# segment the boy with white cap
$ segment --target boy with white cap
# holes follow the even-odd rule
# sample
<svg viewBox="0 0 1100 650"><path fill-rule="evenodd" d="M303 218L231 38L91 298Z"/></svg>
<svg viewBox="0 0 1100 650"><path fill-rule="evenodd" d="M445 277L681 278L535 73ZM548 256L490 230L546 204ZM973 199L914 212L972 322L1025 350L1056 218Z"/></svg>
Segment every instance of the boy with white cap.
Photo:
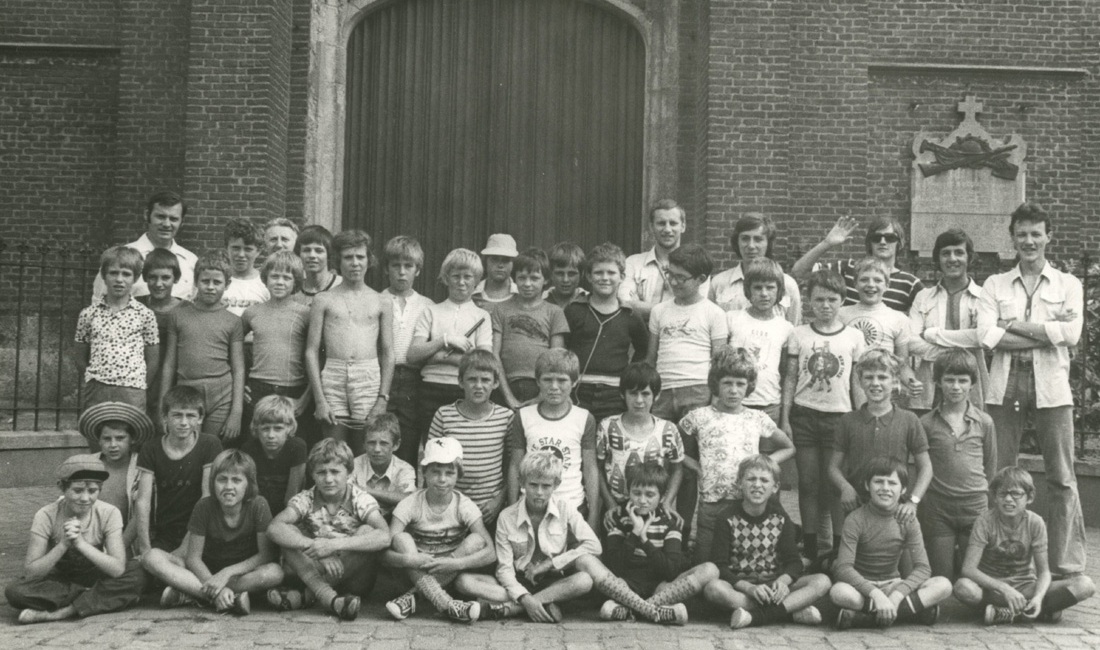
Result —
<svg viewBox="0 0 1100 650"><path fill-rule="evenodd" d="M479 307L486 308L487 304L503 302L518 292L518 287L511 277L513 260L519 255L515 240L511 235L500 233L489 235L486 247L480 253L484 256L485 278L476 287L472 298Z"/></svg>
<svg viewBox="0 0 1100 650"><path fill-rule="evenodd" d="M110 475L103 464L95 455L84 454L71 457L62 463L56 475L63 497L37 511L32 524L24 567L24 579L5 588L5 597L11 606L21 610L17 622L24 624L87 616L121 610L137 602L143 590L144 574L136 561L127 562L122 531L122 518L118 508L98 500L100 488Z"/></svg>
<svg viewBox="0 0 1100 650"><path fill-rule="evenodd" d="M462 473L462 446L455 438L439 437L426 442L421 465L425 487L401 501L394 509L390 526L392 544L384 559L388 565L405 570L414 588L386 604L386 608L395 619L403 620L416 611L416 592L428 599L437 609L455 621L473 622L479 619L480 604L454 599L443 588L467 571L492 564L496 558L493 542L482 520L482 513L473 501L453 488Z"/></svg>

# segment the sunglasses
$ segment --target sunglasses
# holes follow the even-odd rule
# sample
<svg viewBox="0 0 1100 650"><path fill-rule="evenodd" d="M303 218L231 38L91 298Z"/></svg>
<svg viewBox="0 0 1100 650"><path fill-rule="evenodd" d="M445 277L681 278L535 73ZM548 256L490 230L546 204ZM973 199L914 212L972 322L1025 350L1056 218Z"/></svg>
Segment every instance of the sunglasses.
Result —
<svg viewBox="0 0 1100 650"><path fill-rule="evenodd" d="M875 233L868 236L868 241L872 243L896 243L900 241L899 235L895 233Z"/></svg>

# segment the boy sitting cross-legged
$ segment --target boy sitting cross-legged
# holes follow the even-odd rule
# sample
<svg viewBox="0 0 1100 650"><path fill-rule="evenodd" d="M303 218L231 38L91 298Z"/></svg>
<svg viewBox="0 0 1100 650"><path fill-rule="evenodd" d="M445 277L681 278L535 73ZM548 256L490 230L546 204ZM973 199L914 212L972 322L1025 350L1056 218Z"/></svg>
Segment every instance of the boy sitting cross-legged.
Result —
<svg viewBox="0 0 1100 650"><path fill-rule="evenodd" d="M479 619L480 603L456 600L445 591L445 586L464 575L466 571L491 564L496 557L491 538L483 523L481 513L470 499L453 488L462 473L462 446L455 438L441 437L430 440L426 445L421 463L426 487L401 501L394 510L390 528L393 546L385 555L386 564L405 570L413 589L386 604L386 609L396 620L403 620L416 611L416 592L426 598L439 611L455 621L471 623Z"/></svg>
<svg viewBox="0 0 1100 650"><path fill-rule="evenodd" d="M524 499L503 511L498 522L496 537L498 564L495 581L487 576L466 575L458 586L462 591L493 601L485 610L484 619L497 619L525 613L534 622L561 622L562 616L558 603L579 598L595 587L604 594L658 623L683 624L688 618L684 605L659 606L638 596L627 583L610 572L597 557L602 551L598 538L576 510L554 496L554 492L561 482L562 462L550 449L528 452L519 467L524 491Z"/></svg>
<svg viewBox="0 0 1100 650"><path fill-rule="evenodd" d="M34 516L27 548L23 579L5 587L5 597L11 606L21 610L17 620L21 624L60 620L117 611L136 603L140 599L145 576L135 559L127 563L123 537L123 523L118 509L98 499L101 485L109 476L104 464L93 455L77 455L65 460L58 469L57 477L62 497L39 510Z"/></svg>
<svg viewBox="0 0 1100 650"><path fill-rule="evenodd" d="M965 604L978 607L985 603L984 623L990 625L1037 619L1044 622L1060 621L1062 611L1092 596L1095 592L1095 586L1089 577L1082 575L1052 581L1048 558L1046 525L1039 515L1026 509L1035 499L1034 484L1029 472L1013 465L999 471L990 484L989 492L994 501L994 507L978 517L974 523L962 570L963 575L954 586L955 597Z"/></svg>
<svg viewBox="0 0 1100 650"><path fill-rule="evenodd" d="M951 595L952 585L945 577L932 577L919 526L915 519L898 518L899 503L908 481L908 471L903 463L891 458L879 457L868 463L865 472L869 501L849 514L845 520L834 575L836 582L830 590L830 600L841 609L836 622L837 630L852 627L890 626L896 621L914 620L931 626L938 620L940 603ZM903 580L898 568L903 551L908 551L913 565L912 569Z"/></svg>
<svg viewBox="0 0 1100 650"><path fill-rule="evenodd" d="M389 546L390 535L376 500L348 481L355 460L346 443L327 437L310 451L307 467L315 485L291 498L284 510L273 519L268 529L269 538L282 548L283 567L288 577L295 575L307 590L273 589L267 593L269 603L281 609L301 609L315 600L343 620L354 620L359 615L360 599L374 588L378 553Z"/></svg>
<svg viewBox="0 0 1100 650"><path fill-rule="evenodd" d="M828 592L831 582L824 574L805 575L797 547L797 532L794 524L781 505L771 499L780 489L780 466L768 456L755 455L742 460L738 469L742 498L727 506L720 514L710 549L700 549L712 562L701 566L717 566L719 578L705 585L704 594L708 601L733 610L730 621L731 628L737 629L787 621L811 625L820 624L821 616L814 603Z"/></svg>
<svg viewBox="0 0 1100 650"><path fill-rule="evenodd" d="M401 459L396 453L401 448L402 434L398 417L392 413L385 413L367 421L365 442L365 453L355 459L351 481L378 501L383 514L388 523L395 506L416 490L416 471L413 466Z"/></svg>
<svg viewBox="0 0 1100 650"><path fill-rule="evenodd" d="M670 485L669 473L659 464L648 461L631 465L625 471L625 485L629 500L608 512L613 523L608 532L603 558L607 568L625 581L632 591L642 597L648 597L647 602L658 607L680 603L700 592L720 574L711 562L688 568L688 559L683 551L683 541L680 524L664 507L664 497ZM630 620L634 618L631 608L609 599L600 610L600 617L606 620Z"/></svg>

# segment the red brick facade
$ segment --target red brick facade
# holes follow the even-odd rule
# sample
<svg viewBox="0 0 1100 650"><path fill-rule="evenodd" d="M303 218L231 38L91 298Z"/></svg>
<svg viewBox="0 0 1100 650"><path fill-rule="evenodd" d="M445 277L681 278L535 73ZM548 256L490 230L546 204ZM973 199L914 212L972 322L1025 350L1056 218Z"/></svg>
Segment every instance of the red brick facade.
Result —
<svg viewBox="0 0 1100 650"><path fill-rule="evenodd" d="M1088 0L1011 0L977 3L883 0L678 0L677 49L677 144L672 184L689 213L689 238L706 242L724 268L732 259L726 238L732 221L747 210L762 210L774 216L784 234L776 255L787 264L818 240L837 215L852 214L864 220L882 214L908 222L910 142L917 131L949 132L958 122L955 104L970 93L985 105L979 121L996 136L1018 133L1028 144L1028 196L1049 206L1058 220L1053 254L1060 257L1097 249L1100 230L1094 228L1100 205L1100 6ZM128 240L140 231L140 210L146 194L165 186L183 191L193 206L180 240L194 250L220 244L220 224L229 216L301 218L303 212L311 6L310 0L88 0L77 5L59 0L10 0L0 30L0 238L48 237L99 245ZM665 11L652 0L629 0L643 14ZM964 69L914 68L911 64L972 66ZM1001 73L987 66L1030 69Z"/></svg>

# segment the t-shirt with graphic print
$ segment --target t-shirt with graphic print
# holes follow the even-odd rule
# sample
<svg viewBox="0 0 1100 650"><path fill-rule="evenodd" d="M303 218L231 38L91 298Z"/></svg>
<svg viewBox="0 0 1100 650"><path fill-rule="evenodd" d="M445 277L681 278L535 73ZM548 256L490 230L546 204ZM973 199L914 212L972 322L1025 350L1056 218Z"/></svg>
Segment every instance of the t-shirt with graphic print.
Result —
<svg viewBox="0 0 1100 650"><path fill-rule="evenodd" d="M823 333L818 331L812 323L795 327L788 344L788 355L798 360L798 372L793 403L799 406L826 413L845 413L852 410L851 375L855 363L867 348L864 337L861 332L850 327L844 327L834 333Z"/></svg>
<svg viewBox="0 0 1100 650"><path fill-rule="evenodd" d="M471 525L481 519L482 515L476 504L460 492L452 490L452 499L440 511L427 502L427 490L419 490L398 503L393 512L393 520L405 523L405 529L413 538L416 543L418 551L432 555L438 555L453 552L469 534Z"/></svg>
<svg viewBox="0 0 1100 650"><path fill-rule="evenodd" d="M726 342L730 336L725 312L711 301L704 299L690 305L679 305L673 300L663 302L655 306L650 315L649 325L650 333L657 335L658 345L656 368L661 377L664 389L677 388L706 384L713 352L712 341L716 339Z"/></svg>
<svg viewBox="0 0 1100 650"><path fill-rule="evenodd" d="M500 359L507 378L535 378L535 362L540 354L550 348L551 336L569 334L569 327L562 308L545 301L533 306L524 306L517 295L502 302L489 305L488 310L492 316L492 330L494 336L501 336Z"/></svg>
<svg viewBox="0 0 1100 650"><path fill-rule="evenodd" d="M905 313L894 310L882 303L871 306L860 303L848 305L841 308L838 315L840 322L863 333L867 349L881 349L893 353L898 343L908 345L909 335L909 320Z"/></svg>
<svg viewBox="0 0 1100 650"><path fill-rule="evenodd" d="M684 456L683 442L677 427L671 422L650 415L653 424L641 439L628 434L622 422L622 414L602 419L597 427L596 446L597 459L604 462L605 476L616 504L623 504L628 498L625 476L627 468L634 465L650 462L667 468L667 463L681 463Z"/></svg>
<svg viewBox="0 0 1100 650"><path fill-rule="evenodd" d="M1001 521L997 510L987 510L974 522L969 543L969 551L981 548L981 558L979 562L979 570L992 577L1000 579L1036 579L1036 574L1033 559L1036 553L1046 552L1048 548L1047 531L1045 523L1039 515L1029 510L1025 511L1023 520L1014 527Z"/></svg>
<svg viewBox="0 0 1100 650"><path fill-rule="evenodd" d="M350 482L341 501L334 512L330 512L313 488L298 493L287 502L287 510L292 510L297 516L291 523L296 524L301 532L309 538L343 538L353 536L367 521L372 512L380 511L378 503L372 496Z"/></svg>
<svg viewBox="0 0 1100 650"><path fill-rule="evenodd" d="M780 367L782 357L795 326L780 316L774 316L767 320L761 320L751 315L746 311L734 311L728 313L727 319L730 335L729 343L733 347L746 349L754 357L757 374L755 390L743 400L746 406L769 406L781 404L782 398Z"/></svg>
<svg viewBox="0 0 1100 650"><path fill-rule="evenodd" d="M682 419L679 425L682 435L694 437L697 441L701 471L699 482L699 496L702 503L712 503L741 497L737 477L738 468L742 460L759 452L759 439L771 437L776 427L770 417L762 411L745 408L739 413L725 413L709 405L695 409Z"/></svg>

